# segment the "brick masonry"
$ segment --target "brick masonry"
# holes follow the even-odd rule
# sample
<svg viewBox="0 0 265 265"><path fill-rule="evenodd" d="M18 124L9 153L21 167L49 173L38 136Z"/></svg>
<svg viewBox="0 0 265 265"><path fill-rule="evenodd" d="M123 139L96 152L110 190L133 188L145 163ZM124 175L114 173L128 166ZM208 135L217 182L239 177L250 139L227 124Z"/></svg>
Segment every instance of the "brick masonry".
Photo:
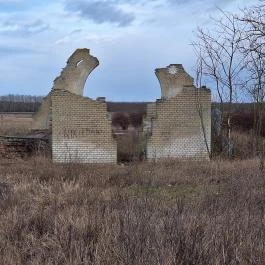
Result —
<svg viewBox="0 0 265 265"><path fill-rule="evenodd" d="M117 163L117 146L115 141L112 137L111 128L111 122L108 118L106 103L87 98L62 90L53 90L51 94L52 108L52 153L53 161L65 163L69 162L86 163Z"/></svg>
<svg viewBox="0 0 265 265"><path fill-rule="evenodd" d="M207 144L210 151L211 141L211 94L209 89L197 89L194 87L184 87L183 91L171 98L157 101L156 104L150 104L147 111L146 122L150 124L149 128L150 136L147 141L147 145L146 156L148 160L166 158L181 158L204 159L209 159L209 155L207 151Z"/></svg>

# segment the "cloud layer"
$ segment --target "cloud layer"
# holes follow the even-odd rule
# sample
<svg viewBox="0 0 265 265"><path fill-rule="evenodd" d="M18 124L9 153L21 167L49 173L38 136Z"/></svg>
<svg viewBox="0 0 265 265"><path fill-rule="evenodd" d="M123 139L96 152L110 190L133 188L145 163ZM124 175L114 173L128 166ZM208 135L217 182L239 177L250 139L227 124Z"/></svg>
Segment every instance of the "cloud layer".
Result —
<svg viewBox="0 0 265 265"><path fill-rule="evenodd" d="M11 34L9 35L28 37L29 35L33 35L44 31L49 29L49 25L43 21L39 19L38 19L28 22L27 22L16 20L7 20L0 23L0 33L5 34Z"/></svg>
<svg viewBox="0 0 265 265"><path fill-rule="evenodd" d="M134 20L135 18L133 14L124 11L119 8L115 2L109 1L108 2L104 1L90 1L79 0L75 1L66 1L66 10L72 12L76 12L85 19L89 19L96 23L100 24L105 22L117 24L117 25L122 27L130 25Z"/></svg>
<svg viewBox="0 0 265 265"><path fill-rule="evenodd" d="M0 0L0 36L1 40L0 54L5 63L0 64L0 94L18 93L40 95L46 95L50 90L53 80L60 72L70 54L77 48L85 47L90 48L92 54L98 57L100 65L91 75L87 83L86 95L94 98L98 96L106 96L108 100L153 100L160 97L160 89L159 84L154 74L154 68L163 67L172 63L182 63L187 71L191 74L195 60L190 44L194 37L193 31L198 26L209 25L209 15L217 16L217 6L234 12L248 4L250 0L108 0ZM253 4L259 0L253 0Z"/></svg>

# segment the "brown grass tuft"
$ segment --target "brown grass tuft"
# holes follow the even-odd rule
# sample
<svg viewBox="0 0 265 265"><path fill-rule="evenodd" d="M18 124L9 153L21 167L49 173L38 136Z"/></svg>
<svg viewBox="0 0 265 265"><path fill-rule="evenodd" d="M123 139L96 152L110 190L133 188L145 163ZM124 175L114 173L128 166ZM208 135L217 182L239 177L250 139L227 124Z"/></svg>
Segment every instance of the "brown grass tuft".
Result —
<svg viewBox="0 0 265 265"><path fill-rule="evenodd" d="M12 162L2 160L0 164L0 264L67 264L71 265L92 264L134 264L216 264L265 264L265 228L265 179L258 169L258 161L254 160L232 161L215 161L206 163L170 161L166 163L138 163L122 166L94 165L56 165L44 157L34 157L29 160Z"/></svg>

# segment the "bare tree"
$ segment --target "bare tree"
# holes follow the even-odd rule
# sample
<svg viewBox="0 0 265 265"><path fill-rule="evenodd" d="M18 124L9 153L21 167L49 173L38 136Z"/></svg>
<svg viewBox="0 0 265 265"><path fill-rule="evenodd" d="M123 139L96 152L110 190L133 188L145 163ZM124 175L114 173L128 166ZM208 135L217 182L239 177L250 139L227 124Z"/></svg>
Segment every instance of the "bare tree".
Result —
<svg viewBox="0 0 265 265"><path fill-rule="evenodd" d="M43 98L42 96L20 95L16 95L10 94L8 95L0 96L0 112L34 112L38 109Z"/></svg>
<svg viewBox="0 0 265 265"><path fill-rule="evenodd" d="M223 86L221 85L220 78L221 71L220 66L218 60L220 57L220 50L213 49L213 39L208 37L208 35L200 27L197 30L198 41L193 42L192 44L197 57L196 74L197 86L201 87L203 82L205 82L204 78L211 80L215 86L216 91L218 96L218 98L221 104L221 110L223 114L223 109L224 95Z"/></svg>
<svg viewBox="0 0 265 265"><path fill-rule="evenodd" d="M244 24L236 18L233 14L220 10L221 18L211 18L211 28L204 29L200 28L197 29L197 40L193 43L197 56L199 56L202 63L202 71L203 75L215 84L215 88L221 104L221 110L223 115L223 102L228 100L227 121L227 126L226 133L228 141L227 142L227 152L230 157L232 153L231 132L231 122L232 104L235 98L236 90L241 84L241 74L245 68L244 59L244 55L240 52L243 28Z"/></svg>
<svg viewBox="0 0 265 265"><path fill-rule="evenodd" d="M261 5L254 6L247 9L243 10L243 15L239 17L240 16L237 16L237 20L243 22L246 26L244 31L244 35L245 39L247 39L249 44L248 49L248 51L257 51L264 56L265 56L265 38L264 40L265 32L265 4L259 4Z"/></svg>
<svg viewBox="0 0 265 265"><path fill-rule="evenodd" d="M255 153L258 152L260 156L260 165L263 171L264 165L264 143L261 134L262 134L261 130L263 126L264 109L265 87L265 19L265 4L261 4L258 6L254 6L248 9L243 11L243 15L241 17L237 17L237 19L245 24L245 29L243 33L243 42L242 51L246 57L246 64L248 73L248 77L246 81L246 90L251 96L254 102L254 145Z"/></svg>

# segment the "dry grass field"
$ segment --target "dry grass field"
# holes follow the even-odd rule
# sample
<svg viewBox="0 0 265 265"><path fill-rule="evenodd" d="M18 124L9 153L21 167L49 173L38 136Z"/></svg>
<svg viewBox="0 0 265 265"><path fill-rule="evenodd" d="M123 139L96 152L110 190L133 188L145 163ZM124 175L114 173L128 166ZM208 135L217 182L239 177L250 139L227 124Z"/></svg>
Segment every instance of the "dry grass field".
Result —
<svg viewBox="0 0 265 265"><path fill-rule="evenodd" d="M0 135L22 135L27 134L32 126L32 113L0 113Z"/></svg>
<svg viewBox="0 0 265 265"><path fill-rule="evenodd" d="M111 166L103 165L53 165L48 158L35 156L27 160L0 160L0 263L5 265L24 264L65 264L69 265L94 264L102 265L127 264L137 265L172 264L213 264L217 265L246 264L265 264L265 176L258 169L258 161L254 160L233 161L191 162L168 161L163 163L141 163Z"/></svg>
<svg viewBox="0 0 265 265"><path fill-rule="evenodd" d="M265 172L259 171L259 160L249 159L228 161L215 159L210 162L191 162L169 161L158 163L141 162L122 165L85 165L71 164L63 165L53 164L48 157L38 155L24 159L0 159L0 264L7 265L51 264L58 265L171 265L230 265L265 264ZM32 121L29 115L9 114L1 117L1 134L23 134L29 129ZM244 154L249 153L249 145L244 137L240 136L237 141L243 153L238 157L248 157Z"/></svg>

